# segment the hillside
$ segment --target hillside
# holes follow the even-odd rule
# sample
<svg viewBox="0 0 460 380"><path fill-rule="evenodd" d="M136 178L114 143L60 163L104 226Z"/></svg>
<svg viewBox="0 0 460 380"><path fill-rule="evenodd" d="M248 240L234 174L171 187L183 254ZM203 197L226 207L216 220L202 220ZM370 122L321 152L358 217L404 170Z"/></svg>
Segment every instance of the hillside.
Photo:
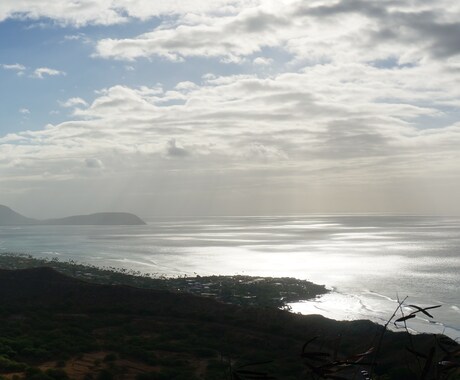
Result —
<svg viewBox="0 0 460 380"><path fill-rule="evenodd" d="M37 223L35 219L28 218L16 212L10 208L4 205L0 205L0 226L13 225L32 225Z"/></svg>
<svg viewBox="0 0 460 380"><path fill-rule="evenodd" d="M98 213L87 215L68 216L70 217L42 220L29 218L17 213L9 207L0 204L0 226L11 226L34 225L142 225L146 224L143 220L134 214L115 212Z"/></svg>
<svg viewBox="0 0 460 380"><path fill-rule="evenodd" d="M142 225L147 224L141 219L134 214L126 213L120 213L112 212L110 213L97 213L89 215L84 215L72 216L63 218L55 219L51 219L40 222L40 224L45 225Z"/></svg>
<svg viewBox="0 0 460 380"><path fill-rule="evenodd" d="M374 347L374 353L362 356L360 361L340 369L341 378L365 379L362 373L374 355L383 328L368 321L338 322L318 316L301 316L271 308L244 307L220 303L212 299L168 291L141 289L128 286L97 285L63 275L47 267L21 270L0 270L0 372L9 378L15 373L28 379L44 371L50 380L56 373L56 366L61 380L64 372L76 379L100 378L153 379L223 379L232 372L240 379L249 379L247 371L267 374L266 378L290 379L307 378L307 374L320 365L365 352ZM375 372L393 379L416 379L417 368L416 359L405 349L409 343L408 334L387 332L382 342ZM458 345L446 338L420 335L410 338L420 352L428 352L435 339L448 342L447 350L458 349ZM319 364L309 356L316 352L326 355ZM316 336L315 341L308 345L302 358L302 345ZM256 362L265 362L259 365L244 366Z"/></svg>

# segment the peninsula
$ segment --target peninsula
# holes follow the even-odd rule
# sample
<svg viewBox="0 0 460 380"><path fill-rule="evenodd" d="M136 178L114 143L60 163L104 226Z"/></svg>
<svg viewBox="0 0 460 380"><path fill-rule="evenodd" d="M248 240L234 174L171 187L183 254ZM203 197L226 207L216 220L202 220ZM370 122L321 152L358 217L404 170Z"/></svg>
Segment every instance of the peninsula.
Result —
<svg viewBox="0 0 460 380"><path fill-rule="evenodd" d="M97 213L88 215L79 215L53 219L41 220L29 218L18 213L6 206L0 204L0 226L13 226L36 225L144 225L146 224L142 219L135 215L130 213L116 212Z"/></svg>

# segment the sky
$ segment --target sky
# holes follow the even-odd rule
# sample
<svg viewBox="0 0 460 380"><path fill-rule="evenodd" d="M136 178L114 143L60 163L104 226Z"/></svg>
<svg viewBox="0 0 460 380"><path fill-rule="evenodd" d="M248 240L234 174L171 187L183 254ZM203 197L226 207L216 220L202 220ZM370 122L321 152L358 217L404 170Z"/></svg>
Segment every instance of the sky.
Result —
<svg viewBox="0 0 460 380"><path fill-rule="evenodd" d="M378 213L460 215L460 3L456 0L285 0L97 0L2 0L0 4L0 203L32 217L51 217L103 211L130 211L142 216L213 215L278 215L320 213Z"/></svg>

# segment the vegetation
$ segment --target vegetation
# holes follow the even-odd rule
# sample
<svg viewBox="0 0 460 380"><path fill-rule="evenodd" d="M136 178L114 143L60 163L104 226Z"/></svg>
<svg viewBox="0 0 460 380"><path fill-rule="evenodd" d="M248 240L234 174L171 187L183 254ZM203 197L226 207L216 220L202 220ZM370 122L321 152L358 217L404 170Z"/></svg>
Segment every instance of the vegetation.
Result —
<svg viewBox="0 0 460 380"><path fill-rule="evenodd" d="M100 268L71 261L62 262L56 259L51 260L38 258L27 255L13 254L0 254L0 268L7 269L22 269L47 266L69 276L100 284L127 285L147 289L167 290L177 292L184 292L202 296L211 297L223 302L242 305L283 308L288 308L288 303L314 298L322 294L327 293L327 289L322 285L314 284L308 281L291 278L279 278L240 276L205 276L168 278L163 276L153 276L130 270L114 268Z"/></svg>
<svg viewBox="0 0 460 380"><path fill-rule="evenodd" d="M337 341L337 344L333 352L325 350L309 350L309 345L319 337L314 337L305 343L302 349L302 355L309 370L312 378L327 379L344 379L355 378L359 373L363 379L418 379L422 380L433 379L439 380L444 379L460 379L460 347L456 342L442 335L438 336L434 335L430 341L416 342L414 338L409 332L406 321L410 320L420 313L428 317L433 318L429 310L440 308L441 304L427 307L420 307L416 305L408 305L414 310L405 316L402 306L407 298L400 302L398 306L385 325L375 335L371 346L364 352L357 352L351 355L340 358L339 348L340 344L340 337ZM396 365L401 359L394 357L393 361L383 365L378 365L378 361L385 352L382 353L382 346L388 326L392 321L396 325L403 324L405 331L406 346L404 351L398 350L389 354L404 355L405 367ZM402 316L396 318L398 310Z"/></svg>
<svg viewBox="0 0 460 380"><path fill-rule="evenodd" d="M366 321L338 322L318 316L303 316L268 307L227 304L191 294L154 289L142 289L131 286L90 283L63 275L49 268L14 270L0 270L0 378L15 380L30 379L63 380L68 378L85 380L114 379L192 379L210 380L225 379L358 379L458 379L459 347L454 341L442 336L416 335L388 331L387 327L391 322L403 326L412 319L411 315L434 312L435 308L423 308L413 305L413 312L403 316L399 307L384 327ZM114 276L131 276L135 275L112 272ZM75 264L70 264L67 270L81 268ZM31 264L23 257L21 262L25 265Z"/></svg>

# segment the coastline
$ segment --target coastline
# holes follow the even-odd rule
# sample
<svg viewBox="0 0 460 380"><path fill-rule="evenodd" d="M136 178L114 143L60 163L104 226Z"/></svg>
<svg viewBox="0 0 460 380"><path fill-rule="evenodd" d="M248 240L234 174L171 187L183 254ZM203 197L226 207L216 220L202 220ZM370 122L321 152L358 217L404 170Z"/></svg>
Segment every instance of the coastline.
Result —
<svg viewBox="0 0 460 380"><path fill-rule="evenodd" d="M460 219L445 220L437 218L350 217L303 217L294 218L228 218L148 220L149 225L130 227L48 227L0 228L0 252L27 252L39 257L83 262L100 267L130 268L134 271L167 277L226 275L235 274L266 277L293 277L332 287L341 294L354 295L365 301L355 307L345 304L344 309L351 309L350 314L382 322L394 308L394 301L388 302L388 307L379 307L387 300L371 298L380 294L392 299L408 295L411 303L426 305L439 304L445 305L436 311L437 318L446 325L460 329L460 313L454 307L460 307L458 294L460 262L458 255L460 247ZM328 308L326 316L337 319L352 319L347 315L343 316ZM353 297L349 303L354 306L357 302Z"/></svg>
<svg viewBox="0 0 460 380"><path fill-rule="evenodd" d="M42 266L37 268L9 270L0 269L0 300L3 306L0 315L2 332L12 337L2 341L7 357L2 361L8 365L2 371L9 379L13 374L24 373L26 380L29 373L56 374L49 369L60 368L64 373L72 373L75 363L87 355L104 359L87 364L80 375L72 378L85 380L88 373L101 373L108 370L114 375L126 373L125 363L136 371L132 374L165 372L171 379L170 370L180 371L181 379L220 379L225 371L258 363L257 371L274 376L256 378L269 378L298 379L299 375L326 368L334 373L339 369L343 379L360 379L365 367L368 372L396 379L410 378L421 371L414 356L408 361L406 348L409 344L420 352L433 349L436 353L429 363L438 363L451 353L457 352L458 344L446 337L425 334L411 335L406 332L395 333L369 321L339 322L316 315L304 316L271 307L248 306L223 303L209 297L199 297L189 293L90 282L65 275L51 268ZM19 326L28 326L23 335L17 335ZM446 368L449 372L458 373L456 363L454 368ZM22 348L19 352L11 350L20 343ZM53 335L50 342L50 330L60 332ZM320 351L321 361L316 357ZM38 344L41 350L33 348Z"/></svg>
<svg viewBox="0 0 460 380"><path fill-rule="evenodd" d="M0 269L16 270L43 267L49 267L65 275L92 283L108 285L126 285L144 289L166 290L174 292L190 294L215 299L223 303L245 306L268 307L285 310L289 309L288 303L315 298L328 292L325 286L316 284L309 281L288 277L271 277L236 275L182 276L171 277L167 276L153 276L125 268L103 267L92 266L74 261L60 261L56 258L50 259L21 254L10 254L0 253Z"/></svg>
<svg viewBox="0 0 460 380"><path fill-rule="evenodd" d="M370 291L366 293L374 298L368 298L340 292L337 288L318 285L307 281L290 278L233 275L223 276L181 276L171 277L163 276L153 277L143 274L139 271L109 267L100 267L84 264L71 260L67 262L56 259L42 258L21 254L10 254L0 253L0 269L22 269L43 266L48 266L72 277L95 283L117 285L126 285L149 289L157 289L181 292L212 298L225 303L247 306L271 307L305 315L319 315L335 321L369 321L383 326L398 304L397 300ZM453 327L435 318L431 320L418 316L409 323L408 329L411 333L418 334L428 333L445 335L455 340L460 337L460 330ZM390 324L389 328L393 331L402 331L401 327ZM411 312L410 308L405 308L406 313Z"/></svg>
<svg viewBox="0 0 460 380"><path fill-rule="evenodd" d="M370 297L341 293L336 289L332 289L329 293L320 296L314 299L291 303L289 305L292 312L299 313L305 315L317 314L338 321L348 321L367 320L381 325L385 324L392 313L398 306L398 301L382 295L378 295L379 299L375 297ZM440 319L433 313L433 320L425 316L418 315L408 323L408 329L411 333L418 334L440 334L445 335L455 340L460 339L460 330ZM404 331L403 327L390 324L389 327L392 331ZM408 314L413 310L408 306L403 307L405 313ZM371 294L375 296L375 292Z"/></svg>

